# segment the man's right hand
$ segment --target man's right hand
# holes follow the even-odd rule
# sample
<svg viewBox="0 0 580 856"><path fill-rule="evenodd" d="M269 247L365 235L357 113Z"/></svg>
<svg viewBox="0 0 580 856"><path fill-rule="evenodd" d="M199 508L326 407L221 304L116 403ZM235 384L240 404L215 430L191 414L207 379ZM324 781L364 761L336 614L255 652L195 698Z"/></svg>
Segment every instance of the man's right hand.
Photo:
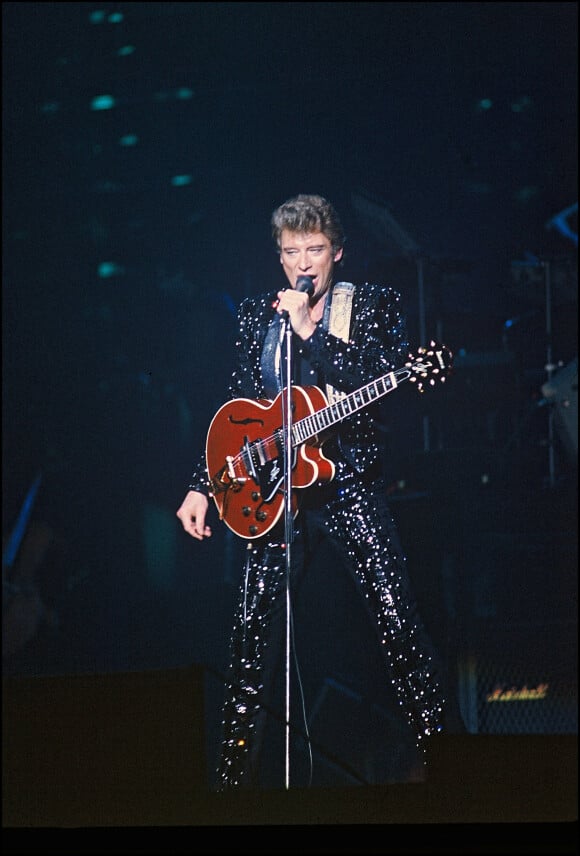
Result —
<svg viewBox="0 0 580 856"><path fill-rule="evenodd" d="M202 541L204 537L210 537L212 533L210 527L204 523L209 503L207 497L201 492L190 490L186 495L181 505L175 514L180 520L185 531L193 537Z"/></svg>

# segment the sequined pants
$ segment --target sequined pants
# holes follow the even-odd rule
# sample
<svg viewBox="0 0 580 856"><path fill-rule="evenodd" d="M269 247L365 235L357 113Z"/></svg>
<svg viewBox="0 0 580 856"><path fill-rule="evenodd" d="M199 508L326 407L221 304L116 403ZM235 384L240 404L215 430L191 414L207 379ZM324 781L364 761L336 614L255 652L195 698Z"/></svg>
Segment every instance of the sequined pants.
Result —
<svg viewBox="0 0 580 856"><path fill-rule="evenodd" d="M419 748L423 746L425 737L443 728L444 691L439 678L436 653L418 614L397 532L387 501L385 486L381 478L367 485L351 476L333 486L334 492L330 500L317 503L315 489L308 494L314 498L309 507L301 508L296 520L291 548L290 592L297 589L322 538L328 538L354 577L378 634L387 669L387 674L414 734ZM232 636L223 717L223 741L218 776L218 789L256 786L256 763L265 716L264 705L275 669L280 669L280 643L270 645L272 625L286 607L287 568L284 544L268 540L248 545Z"/></svg>

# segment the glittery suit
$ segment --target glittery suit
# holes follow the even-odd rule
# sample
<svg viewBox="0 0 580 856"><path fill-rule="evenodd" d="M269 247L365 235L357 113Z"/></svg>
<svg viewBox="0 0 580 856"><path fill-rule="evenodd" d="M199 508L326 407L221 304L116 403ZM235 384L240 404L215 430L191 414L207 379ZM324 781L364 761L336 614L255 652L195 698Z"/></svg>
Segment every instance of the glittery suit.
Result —
<svg viewBox="0 0 580 856"><path fill-rule="evenodd" d="M333 542L356 581L375 626L393 688L421 748L425 736L442 729L444 699L431 644L423 628L409 583L405 560L387 502L382 469L384 452L376 420L379 416L376 403L335 424L333 437L323 444L324 454L336 464L336 475L328 485L306 488L294 526L294 540L291 547L291 588L298 585L316 545L323 536ZM248 545L233 630L231 654L224 711L222 756L219 772L219 787L252 786L264 717L264 705L274 667L270 661L283 655L269 637L274 617L285 609L286 563L282 532L274 530ZM295 337L298 358L311 374L302 375L300 383L325 387L326 382L342 392L351 392L403 365L408 352L405 322L399 308L399 294L391 288L368 284L355 288L349 342L344 342L319 325L307 342ZM265 390L260 363L264 340L271 322L275 293L245 299L239 308L238 365L233 374L229 392L232 398L273 398ZM209 492L204 457L194 473L189 488Z"/></svg>

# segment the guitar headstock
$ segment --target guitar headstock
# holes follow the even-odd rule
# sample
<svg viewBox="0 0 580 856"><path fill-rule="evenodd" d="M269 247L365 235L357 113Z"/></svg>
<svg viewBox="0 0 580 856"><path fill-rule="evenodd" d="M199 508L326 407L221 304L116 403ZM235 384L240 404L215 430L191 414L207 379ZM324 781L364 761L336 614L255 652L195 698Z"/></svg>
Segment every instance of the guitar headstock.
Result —
<svg viewBox="0 0 580 856"><path fill-rule="evenodd" d="M437 343L432 340L427 348L419 347L416 355L410 353L404 366L412 371L409 380L417 385L417 389L421 392L425 391L426 386L434 386L439 382L443 383L451 372L453 361L453 354L445 345Z"/></svg>

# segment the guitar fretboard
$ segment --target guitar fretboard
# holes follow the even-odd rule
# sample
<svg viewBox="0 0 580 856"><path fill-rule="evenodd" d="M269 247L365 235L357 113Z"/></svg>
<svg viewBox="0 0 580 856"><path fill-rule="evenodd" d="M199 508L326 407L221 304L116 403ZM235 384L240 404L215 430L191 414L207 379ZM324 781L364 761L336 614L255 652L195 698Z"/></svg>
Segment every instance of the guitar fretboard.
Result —
<svg viewBox="0 0 580 856"><path fill-rule="evenodd" d="M292 427L292 440L293 446L299 445L355 412L368 406L396 388L401 381L409 378L411 374L410 369L404 368L386 375L371 382L365 386L341 398L334 403L296 422Z"/></svg>

